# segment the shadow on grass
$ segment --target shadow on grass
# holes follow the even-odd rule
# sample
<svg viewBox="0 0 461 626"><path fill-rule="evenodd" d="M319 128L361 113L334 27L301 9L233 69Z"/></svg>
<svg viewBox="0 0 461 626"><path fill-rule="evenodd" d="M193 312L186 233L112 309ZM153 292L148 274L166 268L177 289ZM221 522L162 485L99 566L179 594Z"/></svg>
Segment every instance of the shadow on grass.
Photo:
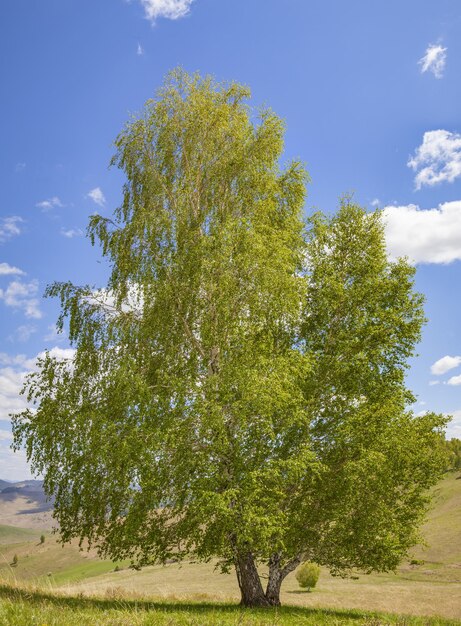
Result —
<svg viewBox="0 0 461 626"><path fill-rule="evenodd" d="M219 612L225 614L237 613L247 610L256 611L260 613L274 613L300 617L317 615L355 619L359 620L371 614L360 611L350 610L321 609L289 606L266 608L246 609L237 604L214 602L203 602L165 601L157 600L153 601L125 599L103 599L78 596L74 597L52 594L45 591L31 590L5 585L0 585L0 598L8 599L14 601L22 601L37 605L46 603L54 606L80 610L87 609L106 611L120 609L137 611L142 610L149 611L172 612L190 612L206 614Z"/></svg>

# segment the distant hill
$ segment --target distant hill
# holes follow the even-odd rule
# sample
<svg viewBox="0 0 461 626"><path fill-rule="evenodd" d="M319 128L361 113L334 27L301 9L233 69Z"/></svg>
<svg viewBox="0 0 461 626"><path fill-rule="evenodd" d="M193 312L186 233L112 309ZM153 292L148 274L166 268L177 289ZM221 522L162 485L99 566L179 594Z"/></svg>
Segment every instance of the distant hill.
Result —
<svg viewBox="0 0 461 626"><path fill-rule="evenodd" d="M50 528L52 525L51 515L53 508L53 501L46 498L43 488L43 481L39 480L28 480L16 482L9 482L4 480L0 480L0 524L5 525L10 525L22 528Z"/></svg>

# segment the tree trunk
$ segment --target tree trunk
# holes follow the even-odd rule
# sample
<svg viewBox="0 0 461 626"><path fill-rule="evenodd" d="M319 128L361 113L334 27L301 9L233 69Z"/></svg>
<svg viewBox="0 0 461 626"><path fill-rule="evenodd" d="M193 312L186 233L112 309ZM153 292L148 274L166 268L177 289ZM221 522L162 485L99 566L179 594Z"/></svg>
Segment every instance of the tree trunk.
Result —
<svg viewBox="0 0 461 626"><path fill-rule="evenodd" d="M266 591L266 598L271 606L280 606L280 591L283 578L282 571L280 567L280 556L279 553L272 555L269 561L269 576Z"/></svg>
<svg viewBox="0 0 461 626"><path fill-rule="evenodd" d="M241 593L241 605L247 607L266 607L281 606L280 597L281 585L286 576L296 568L300 563L302 559L301 554L295 557L281 566L281 555L278 553L273 554L269 560L269 574L266 592L264 592L255 562L252 553L248 553L238 554L235 560L235 567L239 586Z"/></svg>
<svg viewBox="0 0 461 626"><path fill-rule="evenodd" d="M264 592L258 572L253 557L251 553L237 555L235 563L236 572L241 594L241 605L247 607L260 607L271 606Z"/></svg>
<svg viewBox="0 0 461 626"><path fill-rule="evenodd" d="M269 560L269 576L265 595L267 601L270 606L280 606L280 595L281 585L286 576L298 566L302 559L300 555L295 557L282 568L281 565L281 555L278 553L274 553Z"/></svg>

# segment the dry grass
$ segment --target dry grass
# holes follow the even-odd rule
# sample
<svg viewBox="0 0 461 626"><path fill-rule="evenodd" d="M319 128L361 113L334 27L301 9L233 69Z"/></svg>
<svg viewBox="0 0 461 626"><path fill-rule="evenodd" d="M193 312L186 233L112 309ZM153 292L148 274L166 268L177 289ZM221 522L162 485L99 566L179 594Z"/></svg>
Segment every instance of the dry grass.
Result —
<svg viewBox="0 0 461 626"><path fill-rule="evenodd" d="M281 596L282 604L314 608L353 609L372 611L390 611L403 614L426 616L440 616L453 619L461 618L461 583L437 583L403 580L395 575L363 576L356 580L334 578L323 571L315 590L311 592L301 591L293 573L284 582ZM181 566L174 564L163 567L159 566L146 568L139 572L124 570L60 588L69 595L104 596L132 599L146 597L168 600L186 601L196 599L221 602L226 601L239 602L239 591L234 575L219 575L210 564L185 564Z"/></svg>
<svg viewBox="0 0 461 626"><path fill-rule="evenodd" d="M10 626L45 626L108 626L274 626L453 626L459 622L437 618L407 617L395 614L371 613L362 611L306 608L291 606L269 609L243 609L236 604L197 601L189 602L119 598L117 593L105 598L65 597L29 587L0 586L0 623Z"/></svg>

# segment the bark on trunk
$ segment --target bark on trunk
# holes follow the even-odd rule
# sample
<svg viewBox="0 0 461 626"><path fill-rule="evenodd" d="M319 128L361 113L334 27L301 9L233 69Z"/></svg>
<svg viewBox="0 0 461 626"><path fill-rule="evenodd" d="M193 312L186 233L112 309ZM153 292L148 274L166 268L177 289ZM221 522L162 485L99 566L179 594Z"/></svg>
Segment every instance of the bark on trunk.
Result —
<svg viewBox="0 0 461 626"><path fill-rule="evenodd" d="M244 554L238 554L235 561L235 567L239 586L241 593L241 605L247 607L260 607L281 606L280 597L281 585L286 576L298 566L302 559L300 555L285 563L283 567L281 565L281 555L278 553L273 554L269 560L269 573L266 591L264 592L253 555L249 553Z"/></svg>
<svg viewBox="0 0 461 626"><path fill-rule="evenodd" d="M273 554L269 561L269 576L266 591L266 598L271 606L280 606L280 593L281 585L283 580L282 571L280 567L280 554Z"/></svg>
<svg viewBox="0 0 461 626"><path fill-rule="evenodd" d="M267 601L270 606L280 606L280 595L281 585L286 576L298 566L302 559L300 555L295 557L282 568L281 565L281 555L278 553L274 553L269 560L269 576L265 595Z"/></svg>
<svg viewBox="0 0 461 626"><path fill-rule="evenodd" d="M245 554L239 554L236 559L235 565L238 582L241 593L241 605L247 607L260 607L271 606L264 592L252 553Z"/></svg>

